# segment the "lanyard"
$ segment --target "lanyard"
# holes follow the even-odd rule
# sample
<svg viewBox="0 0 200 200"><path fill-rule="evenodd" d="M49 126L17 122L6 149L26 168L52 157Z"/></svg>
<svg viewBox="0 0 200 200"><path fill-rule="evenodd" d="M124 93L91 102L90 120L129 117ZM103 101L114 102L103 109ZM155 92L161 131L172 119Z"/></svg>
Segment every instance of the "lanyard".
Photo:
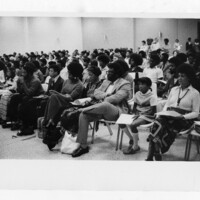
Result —
<svg viewBox="0 0 200 200"><path fill-rule="evenodd" d="M177 103L177 106L179 106L181 100L185 97L189 90L188 88L184 95L180 98L180 93L181 89L180 87L179 91Z"/></svg>

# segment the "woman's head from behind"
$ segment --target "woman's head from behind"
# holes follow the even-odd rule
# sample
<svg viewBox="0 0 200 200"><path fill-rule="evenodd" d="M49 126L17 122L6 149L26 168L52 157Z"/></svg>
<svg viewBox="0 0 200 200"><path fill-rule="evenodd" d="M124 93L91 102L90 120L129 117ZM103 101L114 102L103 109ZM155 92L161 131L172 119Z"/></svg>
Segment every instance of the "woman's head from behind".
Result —
<svg viewBox="0 0 200 200"><path fill-rule="evenodd" d="M156 54L151 54L150 57L150 62L149 60L150 66L150 68L154 68L156 66L160 63L160 57Z"/></svg>
<svg viewBox="0 0 200 200"><path fill-rule="evenodd" d="M134 53L133 52L130 56L129 65L130 63L131 67L133 67L137 66L142 65L143 61L143 60L141 56L141 55Z"/></svg>
<svg viewBox="0 0 200 200"><path fill-rule="evenodd" d="M81 64L76 62L72 62L67 66L68 70L68 75L70 76L68 76L70 80L74 81L79 79L82 80L82 78L83 68Z"/></svg>

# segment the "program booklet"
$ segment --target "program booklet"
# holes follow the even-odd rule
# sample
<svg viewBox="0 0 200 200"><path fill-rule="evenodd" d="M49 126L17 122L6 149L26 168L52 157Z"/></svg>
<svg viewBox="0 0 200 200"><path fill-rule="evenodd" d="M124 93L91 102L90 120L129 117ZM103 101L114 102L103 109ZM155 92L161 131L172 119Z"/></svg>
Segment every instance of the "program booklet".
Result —
<svg viewBox="0 0 200 200"><path fill-rule="evenodd" d="M178 117L182 115L175 111L162 111L155 114L158 116L167 116Z"/></svg>

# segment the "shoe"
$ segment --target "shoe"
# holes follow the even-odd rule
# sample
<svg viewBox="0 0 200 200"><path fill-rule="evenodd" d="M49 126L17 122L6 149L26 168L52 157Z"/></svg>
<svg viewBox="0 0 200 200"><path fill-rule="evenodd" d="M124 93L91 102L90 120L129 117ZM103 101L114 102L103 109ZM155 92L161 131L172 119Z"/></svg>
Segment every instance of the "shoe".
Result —
<svg viewBox="0 0 200 200"><path fill-rule="evenodd" d="M3 129L6 128L10 128L11 126L11 124L9 124L5 121L3 121L2 124L1 124Z"/></svg>
<svg viewBox="0 0 200 200"><path fill-rule="evenodd" d="M21 130L17 133L17 136L22 136L33 135L34 134L34 130L32 130L28 128L27 129Z"/></svg>
<svg viewBox="0 0 200 200"><path fill-rule="evenodd" d="M89 147L87 146L86 148L82 148L81 146L73 152L72 157L78 157L84 154L89 152Z"/></svg>
<svg viewBox="0 0 200 200"><path fill-rule="evenodd" d="M146 161L153 161L153 158L148 158L146 159L144 160Z"/></svg>
<svg viewBox="0 0 200 200"><path fill-rule="evenodd" d="M11 126L11 130L14 131L19 129L20 127L21 126L17 123L15 123Z"/></svg>
<svg viewBox="0 0 200 200"><path fill-rule="evenodd" d="M56 145L56 143L50 143L52 144L47 144L48 147L51 152L52 150Z"/></svg>
<svg viewBox="0 0 200 200"><path fill-rule="evenodd" d="M140 148L139 145L137 149L129 148L128 147L127 151L125 150L122 152L126 155L134 154L139 151L140 151Z"/></svg>
<svg viewBox="0 0 200 200"><path fill-rule="evenodd" d="M162 155L159 153L155 153L154 156L156 161L162 161Z"/></svg>

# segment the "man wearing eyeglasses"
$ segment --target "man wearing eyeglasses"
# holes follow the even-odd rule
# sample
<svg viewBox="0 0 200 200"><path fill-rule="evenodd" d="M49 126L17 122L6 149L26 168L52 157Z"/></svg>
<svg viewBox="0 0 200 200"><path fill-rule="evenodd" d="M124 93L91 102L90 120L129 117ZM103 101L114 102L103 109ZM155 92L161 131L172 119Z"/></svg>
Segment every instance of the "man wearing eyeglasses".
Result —
<svg viewBox="0 0 200 200"><path fill-rule="evenodd" d="M87 144L88 131L88 127L90 122L95 121L102 119L113 121L117 120L121 113L128 113L128 106L127 101L131 87L130 83L122 78L123 72L122 66L117 63L110 63L108 65L107 78L98 89L95 90L94 95L95 99L101 102L83 109L80 115L79 120L79 127L77 139L77 142L80 143L80 147L73 152L72 157L77 157L89 152L89 148Z"/></svg>

